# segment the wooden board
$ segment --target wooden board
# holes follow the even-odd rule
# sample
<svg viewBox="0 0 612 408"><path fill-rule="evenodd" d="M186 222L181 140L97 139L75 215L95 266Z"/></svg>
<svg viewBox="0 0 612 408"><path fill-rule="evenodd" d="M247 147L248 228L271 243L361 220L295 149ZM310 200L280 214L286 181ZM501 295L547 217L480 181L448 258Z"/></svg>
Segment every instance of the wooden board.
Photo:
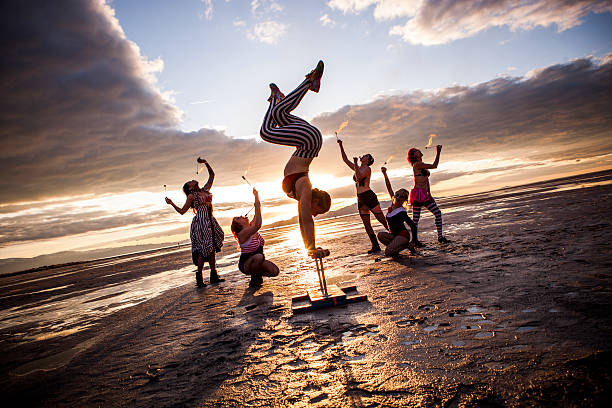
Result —
<svg viewBox="0 0 612 408"><path fill-rule="evenodd" d="M340 288L335 285L327 285L327 296L323 295L319 287L310 289L306 295L297 296L292 298L292 309L294 313L316 310L322 308L339 306L360 301L366 301L368 296L359 294L355 286Z"/></svg>

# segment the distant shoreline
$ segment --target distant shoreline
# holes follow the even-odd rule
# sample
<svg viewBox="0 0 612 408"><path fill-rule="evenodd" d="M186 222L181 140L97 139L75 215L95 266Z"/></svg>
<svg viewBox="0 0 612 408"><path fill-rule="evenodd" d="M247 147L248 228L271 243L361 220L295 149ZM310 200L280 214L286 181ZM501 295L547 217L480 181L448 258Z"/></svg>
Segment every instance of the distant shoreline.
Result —
<svg viewBox="0 0 612 408"><path fill-rule="evenodd" d="M556 185L574 182L580 182L587 178L593 183L594 179L601 178L600 182L612 179L612 169L582 174L514 186L510 186L484 192L461 195L435 197L442 208L452 208L474 203L513 196L517 194L516 190L521 190L537 188L543 188L549 185L551 189ZM138 251L134 251L96 258L80 260L43 265L21 270L11 271L4 273L0 272L0 278L9 277L63 267L80 265L95 262L120 259L126 257L147 255L174 249L186 249L190 246L190 242L180 243L173 245L167 243L162 246ZM357 212L353 204L332 212L323 217L317 219L317 221L330 220L357 215ZM297 216L292 218L267 225L260 231L264 232L275 230L279 228L290 227L297 224ZM20 259L25 263L27 258L5 258L5 260ZM380 202L383 208L389 200ZM85 258L87 252L82 252ZM49 254L44 256L53 256Z"/></svg>

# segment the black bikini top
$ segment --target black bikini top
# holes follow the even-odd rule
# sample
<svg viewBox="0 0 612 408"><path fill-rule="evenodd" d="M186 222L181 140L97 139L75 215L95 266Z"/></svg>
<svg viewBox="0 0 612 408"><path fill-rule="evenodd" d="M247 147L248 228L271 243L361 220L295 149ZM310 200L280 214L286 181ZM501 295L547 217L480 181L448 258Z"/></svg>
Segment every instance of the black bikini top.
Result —
<svg viewBox="0 0 612 408"><path fill-rule="evenodd" d="M429 177L430 176L430 172L426 169L422 168L420 173L422 174L416 174L418 175L426 177Z"/></svg>
<svg viewBox="0 0 612 408"><path fill-rule="evenodd" d="M353 180L360 186L365 186L365 181L367 180L367 176L359 180L357 180L356 175L353 175Z"/></svg>
<svg viewBox="0 0 612 408"><path fill-rule="evenodd" d="M296 197L295 184L297 180L303 177L308 177L308 172L298 172L285 176L282 182L282 188L289 198L297 199Z"/></svg>

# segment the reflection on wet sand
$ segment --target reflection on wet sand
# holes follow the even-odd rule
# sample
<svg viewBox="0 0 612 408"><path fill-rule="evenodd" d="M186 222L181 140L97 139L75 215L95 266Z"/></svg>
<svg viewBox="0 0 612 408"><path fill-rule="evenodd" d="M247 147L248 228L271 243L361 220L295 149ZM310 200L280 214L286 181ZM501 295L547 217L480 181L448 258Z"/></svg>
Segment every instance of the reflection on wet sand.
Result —
<svg viewBox="0 0 612 408"><path fill-rule="evenodd" d="M579 401L601 402L601 390L609 377L611 284L609 275L610 209L610 173L607 180L600 180L587 191L568 188L591 182L585 177L511 190L467 199L459 198L454 211L448 211L448 232L453 244L442 247L435 240L432 217L422 218L424 247L415 255L403 254L395 259L366 254L368 244L357 216L317 221L317 241L333 251L325 261L329 282L355 282L370 301L293 317L289 299L317 283L314 262L304 256L297 226L264 230L268 256L280 265L282 273L259 289L248 288L248 277L237 272L235 244L227 242L218 258L221 274L227 278L226 283L195 290L188 250L107 265L90 263L82 274L75 266L4 278L0 290L0 342L5 348L2 379L4 392L43 398L48 406L72 400L83 406L110 405L120 396L136 406L166 405L217 406L228 400L237 406L266 406L280 401L282 405L358 406L481 405L504 406L522 400L527 405L570 405ZM56 393L47 395L37 378L48 382ZM588 210L590 217L567 217ZM514 199L525 190L530 194L521 200ZM59 375L44 376L50 370Z"/></svg>

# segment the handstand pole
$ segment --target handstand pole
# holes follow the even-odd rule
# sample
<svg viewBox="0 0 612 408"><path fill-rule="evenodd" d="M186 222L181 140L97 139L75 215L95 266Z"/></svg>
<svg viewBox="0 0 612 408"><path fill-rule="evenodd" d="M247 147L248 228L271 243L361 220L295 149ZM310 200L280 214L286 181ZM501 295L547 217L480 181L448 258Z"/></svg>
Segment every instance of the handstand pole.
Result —
<svg viewBox="0 0 612 408"><path fill-rule="evenodd" d="M323 258L315 258L315 260L321 291L324 297L327 297L328 295L326 280L325 278L323 264Z"/></svg>

